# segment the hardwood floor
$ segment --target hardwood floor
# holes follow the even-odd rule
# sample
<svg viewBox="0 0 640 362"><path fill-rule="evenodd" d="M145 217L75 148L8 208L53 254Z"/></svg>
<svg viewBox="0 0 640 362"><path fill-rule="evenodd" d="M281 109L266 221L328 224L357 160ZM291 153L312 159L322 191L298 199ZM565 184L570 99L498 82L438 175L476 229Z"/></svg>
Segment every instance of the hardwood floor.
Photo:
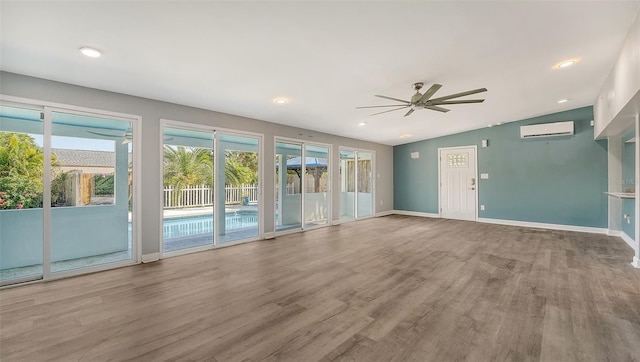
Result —
<svg viewBox="0 0 640 362"><path fill-rule="evenodd" d="M156 262L46 283L35 284L0 291L0 360L5 361L199 360L216 361L444 361L461 360L484 361L640 361L640 271L629 266L632 250L619 238L583 233L542 230L440 219L388 216L280 237L270 240L172 258Z"/></svg>

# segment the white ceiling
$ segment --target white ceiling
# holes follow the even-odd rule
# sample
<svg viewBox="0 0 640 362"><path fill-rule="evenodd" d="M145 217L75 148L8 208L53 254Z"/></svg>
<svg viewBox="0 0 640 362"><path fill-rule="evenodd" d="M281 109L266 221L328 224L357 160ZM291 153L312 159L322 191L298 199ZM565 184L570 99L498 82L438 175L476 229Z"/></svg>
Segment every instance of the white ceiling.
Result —
<svg viewBox="0 0 640 362"><path fill-rule="evenodd" d="M475 2L304 2L186 2L91 2L0 2L1 70L166 101L392 145L459 132L594 104L595 97L613 65L627 32L640 8L640 1ZM403 119L403 110L372 117L374 111L353 108L357 106L391 104L373 94L410 99L413 82L424 81L426 90L432 83L444 84L435 97L483 87L489 91L469 98L487 98L483 104L452 105L447 114L422 109ZM98 59L85 58L76 50L84 44L102 49L104 56ZM572 58L580 59L576 65L565 69L553 68L558 62ZM285 106L273 105L272 98L285 95L291 102ZM556 103L563 98L571 99L565 104ZM402 134L411 134L412 138L400 139ZM362 128L356 124L361 121L369 122Z"/></svg>

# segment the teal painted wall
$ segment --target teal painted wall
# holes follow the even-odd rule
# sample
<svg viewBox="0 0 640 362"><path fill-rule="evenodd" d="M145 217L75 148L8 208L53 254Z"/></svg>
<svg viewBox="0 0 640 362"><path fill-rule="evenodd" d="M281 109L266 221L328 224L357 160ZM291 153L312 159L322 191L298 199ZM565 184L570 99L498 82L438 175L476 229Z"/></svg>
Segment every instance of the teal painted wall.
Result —
<svg viewBox="0 0 640 362"><path fill-rule="evenodd" d="M604 193L607 189L607 142L593 140L593 128L589 125L594 116L592 107L586 107L506 124L398 146L394 147L394 209L438 214L438 173L437 150L443 147L478 145L478 174L489 173L489 179L480 179L478 186L479 204L485 204L485 210L477 212L480 218L488 218L604 228L608 227L607 214L607 197ZM575 136L530 139L520 140L520 125L556 122L568 120L575 121ZM488 139L489 147L481 148L481 139ZM410 152L420 152L419 159L411 159Z"/></svg>
<svg viewBox="0 0 640 362"><path fill-rule="evenodd" d="M627 143L626 141L634 137L635 135L635 130L622 137L623 146L622 155L622 178L623 182L622 189L624 191L630 191L635 189L635 151L636 143ZM631 239L635 239L635 200L631 199L622 199L622 213L625 214L630 215L630 223L623 219L622 222L622 231L628 235Z"/></svg>

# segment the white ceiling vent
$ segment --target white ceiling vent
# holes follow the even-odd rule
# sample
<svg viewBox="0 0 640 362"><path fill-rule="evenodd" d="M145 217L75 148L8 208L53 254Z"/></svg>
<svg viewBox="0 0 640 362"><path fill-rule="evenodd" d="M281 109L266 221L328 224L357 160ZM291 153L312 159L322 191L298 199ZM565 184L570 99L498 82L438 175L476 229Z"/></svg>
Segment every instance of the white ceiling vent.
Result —
<svg viewBox="0 0 640 362"><path fill-rule="evenodd" d="M522 126L520 127L521 139L543 137L561 136L574 135L574 121L564 121L566 122L561 122L542 124L538 124Z"/></svg>

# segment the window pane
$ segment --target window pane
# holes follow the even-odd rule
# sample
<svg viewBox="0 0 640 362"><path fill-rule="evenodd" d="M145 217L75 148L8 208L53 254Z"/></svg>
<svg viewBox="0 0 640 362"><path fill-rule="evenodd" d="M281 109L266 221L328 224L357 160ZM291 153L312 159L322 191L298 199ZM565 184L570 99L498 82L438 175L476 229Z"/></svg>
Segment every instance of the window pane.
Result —
<svg viewBox="0 0 640 362"><path fill-rule="evenodd" d="M305 178L306 187L305 200L305 226L310 226L323 225L328 223L329 207L329 197L328 192L329 170L328 166L329 154L329 147L308 145L305 148L306 161L305 162L306 169Z"/></svg>
<svg viewBox="0 0 640 362"><path fill-rule="evenodd" d="M44 183L43 124L40 111L4 106L0 106L0 285L24 279L41 277L43 270L43 211L42 206Z"/></svg>
<svg viewBox="0 0 640 362"><path fill-rule="evenodd" d="M51 272L59 272L132 259L132 219L131 208L133 171L132 144L133 140L132 123L127 121L57 112L52 112L52 134L51 143L52 149L51 188L52 192L51 229Z"/></svg>
<svg viewBox="0 0 640 362"><path fill-rule="evenodd" d="M163 171L164 194L163 203L163 252L168 252L213 244L214 226L214 197L213 186L214 154L213 133L209 131L200 131L168 127L164 127Z"/></svg>
<svg viewBox="0 0 640 362"><path fill-rule="evenodd" d="M341 221L349 221L355 219L355 186L356 188L355 179L356 174L355 165L355 151L345 150L340 150L340 171L341 183L340 206L340 217Z"/></svg>
<svg viewBox="0 0 640 362"><path fill-rule="evenodd" d="M357 156L357 160L358 168L357 166L358 178L357 217L359 218L373 215L373 173L372 169L373 165L373 156L371 152L358 151Z"/></svg>
<svg viewBox="0 0 640 362"><path fill-rule="evenodd" d="M302 200L301 196L302 184L302 177L301 173L302 165L302 145L284 142L276 142L276 163L275 177L276 207L276 231L290 230L302 228Z"/></svg>
<svg viewBox="0 0 640 362"><path fill-rule="evenodd" d="M218 164L219 181L218 186L221 198L224 197L225 203L220 205L219 240L220 244L246 239L257 238L259 234L259 204L259 168L259 139L254 137L219 134L219 158L225 157Z"/></svg>

